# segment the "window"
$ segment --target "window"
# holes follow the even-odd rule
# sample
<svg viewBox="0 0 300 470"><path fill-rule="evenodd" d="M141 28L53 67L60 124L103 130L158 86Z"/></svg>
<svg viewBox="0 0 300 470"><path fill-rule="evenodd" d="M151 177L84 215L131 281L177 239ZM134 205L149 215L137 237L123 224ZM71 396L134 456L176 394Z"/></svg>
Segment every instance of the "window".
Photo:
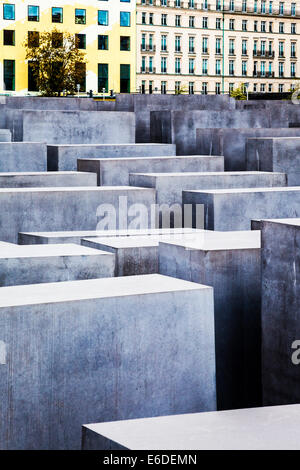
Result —
<svg viewBox="0 0 300 470"><path fill-rule="evenodd" d="M296 57L296 43L292 42L291 45L291 57Z"/></svg>
<svg viewBox="0 0 300 470"><path fill-rule="evenodd" d="M221 0L216 0L216 11L221 11Z"/></svg>
<svg viewBox="0 0 300 470"><path fill-rule="evenodd" d="M63 23L63 8L53 7L52 10L52 22L55 23Z"/></svg>
<svg viewBox="0 0 300 470"><path fill-rule="evenodd" d="M175 72L176 74L180 74L181 72L181 62L180 58L175 58Z"/></svg>
<svg viewBox="0 0 300 470"><path fill-rule="evenodd" d="M247 55L247 40L242 40L242 55Z"/></svg>
<svg viewBox="0 0 300 470"><path fill-rule="evenodd" d="M233 60L229 60L229 75L232 75L230 76L234 75L234 62Z"/></svg>
<svg viewBox="0 0 300 470"><path fill-rule="evenodd" d="M194 59L189 59L189 74L193 74L195 73L194 66Z"/></svg>
<svg viewBox="0 0 300 470"><path fill-rule="evenodd" d="M271 32L272 34L273 30L273 23L271 22L269 22L269 32Z"/></svg>
<svg viewBox="0 0 300 470"><path fill-rule="evenodd" d="M14 46L15 44L15 31L13 30L3 30L3 45L10 46Z"/></svg>
<svg viewBox="0 0 300 470"><path fill-rule="evenodd" d="M257 40L255 40L254 43L253 50L253 54L256 55L257 55Z"/></svg>
<svg viewBox="0 0 300 470"><path fill-rule="evenodd" d="M146 83L144 79L143 81L142 79L141 84L140 90L142 94L145 94L146 90Z"/></svg>
<svg viewBox="0 0 300 470"><path fill-rule="evenodd" d="M206 10L208 9L208 1L207 0L203 0L202 7L205 11Z"/></svg>
<svg viewBox="0 0 300 470"><path fill-rule="evenodd" d="M285 23L281 22L279 24L279 33L284 33L284 24Z"/></svg>
<svg viewBox="0 0 300 470"><path fill-rule="evenodd" d="M175 52L180 52L181 50L181 37L179 36L175 36Z"/></svg>
<svg viewBox="0 0 300 470"><path fill-rule="evenodd" d="M254 0L254 13L257 13L258 9L258 5L257 7L258 4L257 0Z"/></svg>
<svg viewBox="0 0 300 470"><path fill-rule="evenodd" d="M284 14L284 4L283 2L279 2L279 14L282 15Z"/></svg>
<svg viewBox="0 0 300 470"><path fill-rule="evenodd" d="M247 76L247 61L242 61L242 76Z"/></svg>
<svg viewBox="0 0 300 470"><path fill-rule="evenodd" d="M257 76L257 61L254 61L253 70L253 75L256 76Z"/></svg>
<svg viewBox="0 0 300 470"><path fill-rule="evenodd" d="M28 6L28 21L34 21L38 22L39 20L39 6Z"/></svg>
<svg viewBox="0 0 300 470"><path fill-rule="evenodd" d="M107 91L108 93L108 64L106 64L100 63L102 64L98 64L98 92L102 93L103 91L104 88L106 93Z"/></svg>
<svg viewBox="0 0 300 470"><path fill-rule="evenodd" d="M195 22L195 20L194 22L195 18L194 16L190 16L189 19L189 27L194 28Z"/></svg>
<svg viewBox="0 0 300 470"><path fill-rule="evenodd" d="M120 50L123 51L130 51L130 37L128 36L121 36L120 39Z"/></svg>
<svg viewBox="0 0 300 470"><path fill-rule="evenodd" d="M207 37L203 37L202 40L202 52L203 54L207 54L208 52L208 39Z"/></svg>
<svg viewBox="0 0 300 470"><path fill-rule="evenodd" d="M272 14L273 10L273 3L271 0L269 3L269 14Z"/></svg>
<svg viewBox="0 0 300 470"><path fill-rule="evenodd" d="M84 63L77 62L75 65L75 71L77 78L77 82L80 86L80 90L81 92L85 92L86 90L86 64Z"/></svg>
<svg viewBox="0 0 300 470"><path fill-rule="evenodd" d="M291 3L291 16L295 16L296 14L296 3Z"/></svg>
<svg viewBox="0 0 300 470"><path fill-rule="evenodd" d="M265 63L263 60L260 65L261 65L261 70L260 68L261 76L264 77L265 75L266 70L265 67Z"/></svg>
<svg viewBox="0 0 300 470"><path fill-rule="evenodd" d="M86 49L86 35L84 34L76 34L75 37L76 37L76 41L78 49Z"/></svg>
<svg viewBox="0 0 300 470"><path fill-rule="evenodd" d="M254 31L257 32L258 28L257 29L258 23L257 21L254 21Z"/></svg>
<svg viewBox="0 0 300 470"><path fill-rule="evenodd" d="M109 23L109 18L108 11L106 10L98 10L98 25L105 26L107 26Z"/></svg>
<svg viewBox="0 0 300 470"><path fill-rule="evenodd" d="M279 74L279 77L283 77L284 75L284 64L283 62L279 62L279 66L278 70Z"/></svg>
<svg viewBox="0 0 300 470"><path fill-rule="evenodd" d="M166 35L162 35L161 38L161 51L167 51L167 37Z"/></svg>
<svg viewBox="0 0 300 470"><path fill-rule="evenodd" d="M231 55L235 54L235 43L233 39L229 39L229 54Z"/></svg>
<svg viewBox="0 0 300 470"><path fill-rule="evenodd" d="M181 86L181 82L179 81L175 81L175 94L179 94Z"/></svg>
<svg viewBox="0 0 300 470"><path fill-rule="evenodd" d="M194 41L194 37L189 37L189 53L193 53L195 52Z"/></svg>
<svg viewBox="0 0 300 470"><path fill-rule="evenodd" d="M234 0L230 0L229 3L229 9L230 11L234 11Z"/></svg>
<svg viewBox="0 0 300 470"><path fill-rule="evenodd" d="M59 48L63 46L63 33L57 32L53 32L52 35L52 47Z"/></svg>
<svg viewBox="0 0 300 470"><path fill-rule="evenodd" d="M266 32L266 22L265 21L261 21L261 32Z"/></svg>
<svg viewBox="0 0 300 470"><path fill-rule="evenodd" d="M267 1L263 0L261 2L261 13L264 13L262 14L266 13L266 2Z"/></svg>
<svg viewBox="0 0 300 470"><path fill-rule="evenodd" d="M34 91L34 92L38 91L38 87L36 78L34 73L33 72L32 61L29 61L28 64L28 91Z"/></svg>
<svg viewBox="0 0 300 470"><path fill-rule="evenodd" d="M175 0L175 7L181 7L181 0Z"/></svg>
<svg viewBox="0 0 300 470"><path fill-rule="evenodd" d="M283 84L279 84L278 87L278 89L279 93L283 93L284 91L284 85Z"/></svg>
<svg viewBox="0 0 300 470"><path fill-rule="evenodd" d="M167 0L161 0L161 6L167 6Z"/></svg>
<svg viewBox="0 0 300 470"><path fill-rule="evenodd" d="M207 82L203 82L202 85L202 93L203 95L207 95L208 89Z"/></svg>
<svg viewBox="0 0 300 470"><path fill-rule="evenodd" d="M153 43L153 34L150 34L149 37L149 50L152 51L154 50Z"/></svg>
<svg viewBox="0 0 300 470"><path fill-rule="evenodd" d="M142 14L142 24L146 24L146 14L144 11Z"/></svg>
<svg viewBox="0 0 300 470"><path fill-rule="evenodd" d="M153 25L153 13L149 13L149 24L152 25ZM129 25L130 27L130 24Z"/></svg>
<svg viewBox="0 0 300 470"><path fill-rule="evenodd" d="M268 92L271 93L272 91L272 84L269 84L268 87Z"/></svg>
<svg viewBox="0 0 300 470"><path fill-rule="evenodd" d="M153 92L153 81L149 81L149 94L152 94Z"/></svg>
<svg viewBox="0 0 300 470"><path fill-rule="evenodd" d="M189 82L189 94L192 95L194 94L194 82Z"/></svg>
<svg viewBox="0 0 300 470"><path fill-rule="evenodd" d="M126 12L122 11L120 13L120 26L125 27L130 27L130 12ZM150 24L150 21L149 22Z"/></svg>
<svg viewBox="0 0 300 470"><path fill-rule="evenodd" d="M264 56L265 56L266 52L266 43L265 41L261 41L261 55Z"/></svg>
<svg viewBox="0 0 300 470"><path fill-rule="evenodd" d="M234 89L234 83L229 83L229 93L232 93Z"/></svg>
<svg viewBox="0 0 300 470"><path fill-rule="evenodd" d="M180 27L181 25L181 17L180 15L176 15L175 18L175 25L176 27Z"/></svg>
<svg viewBox="0 0 300 470"><path fill-rule="evenodd" d="M86 10L84 9L75 9L75 23L78 24L86 24Z"/></svg>
<svg viewBox="0 0 300 470"><path fill-rule="evenodd" d="M120 67L120 92L123 93L130 93L130 65L128 64L121 64Z"/></svg>
<svg viewBox="0 0 300 470"><path fill-rule="evenodd" d="M35 31L28 31L28 43L29 47L39 47L39 32Z"/></svg>
<svg viewBox="0 0 300 470"><path fill-rule="evenodd" d="M4 82L5 90L12 91L16 90L15 89L15 61L13 60L4 60L3 62Z"/></svg>
<svg viewBox="0 0 300 470"><path fill-rule="evenodd" d="M215 49L216 54L221 54L221 40L220 38L216 38L216 51Z"/></svg>
<svg viewBox="0 0 300 470"><path fill-rule="evenodd" d="M15 5L11 4L3 4L3 19L6 20L15 20Z"/></svg>
<svg viewBox="0 0 300 470"><path fill-rule="evenodd" d="M144 56L142 56L142 60L141 64L142 62L141 68L141 72L144 73L146 72L146 57Z"/></svg>
<svg viewBox="0 0 300 470"><path fill-rule="evenodd" d="M162 14L161 17L161 25L166 26L167 24L167 14Z"/></svg>
<svg viewBox="0 0 300 470"><path fill-rule="evenodd" d="M151 57L153 56L149 57L149 73L153 73L153 57Z"/></svg>
<svg viewBox="0 0 300 470"><path fill-rule="evenodd" d="M167 73L167 61L166 57L161 57L161 73Z"/></svg>
<svg viewBox="0 0 300 470"><path fill-rule="evenodd" d="M291 34L296 34L296 23L291 23Z"/></svg>
<svg viewBox="0 0 300 470"><path fill-rule="evenodd" d="M260 92L264 93L265 91L265 84L260 84Z"/></svg>
<svg viewBox="0 0 300 470"><path fill-rule="evenodd" d="M219 58L218 60L217 58L216 62L215 66L216 64L215 71L216 75L221 75L221 62Z"/></svg>
<svg viewBox="0 0 300 470"><path fill-rule="evenodd" d="M108 35L98 35L98 50L108 50L109 46L108 45Z"/></svg>
<svg viewBox="0 0 300 470"><path fill-rule="evenodd" d="M219 82L216 82L215 87L215 92L216 94L220 94L221 90L221 87Z"/></svg>
<svg viewBox="0 0 300 470"><path fill-rule="evenodd" d="M207 17L203 17L202 20L202 28L207 29L208 27L208 19Z"/></svg>
<svg viewBox="0 0 300 470"><path fill-rule="evenodd" d="M203 75L207 75L208 71L208 61L207 59L203 59L202 62L202 73Z"/></svg>
<svg viewBox="0 0 300 470"><path fill-rule="evenodd" d="M247 20L242 20L242 31L247 31Z"/></svg>
<svg viewBox="0 0 300 470"><path fill-rule="evenodd" d="M291 64L291 77L295 77L296 75L296 65L293 61Z"/></svg>
<svg viewBox="0 0 300 470"><path fill-rule="evenodd" d="M194 0L189 0L188 5L189 8L194 8L195 6Z"/></svg>
<svg viewBox="0 0 300 470"><path fill-rule="evenodd" d="M229 28L230 30L234 30L234 19L230 19L229 22Z"/></svg>
<svg viewBox="0 0 300 470"><path fill-rule="evenodd" d="M162 81L161 84L161 94L166 94L167 92L167 83L166 81Z"/></svg>
<svg viewBox="0 0 300 470"><path fill-rule="evenodd" d="M221 18L216 18L216 29L220 30L221 28Z"/></svg>
<svg viewBox="0 0 300 470"><path fill-rule="evenodd" d="M247 0L243 0L242 3L242 12L247 12Z"/></svg>
<svg viewBox="0 0 300 470"><path fill-rule="evenodd" d="M279 57L284 57L284 42L280 41L279 44Z"/></svg>
<svg viewBox="0 0 300 470"><path fill-rule="evenodd" d="M269 68L268 73L269 71L269 76L272 76L273 72L272 71L272 62L269 62Z"/></svg>

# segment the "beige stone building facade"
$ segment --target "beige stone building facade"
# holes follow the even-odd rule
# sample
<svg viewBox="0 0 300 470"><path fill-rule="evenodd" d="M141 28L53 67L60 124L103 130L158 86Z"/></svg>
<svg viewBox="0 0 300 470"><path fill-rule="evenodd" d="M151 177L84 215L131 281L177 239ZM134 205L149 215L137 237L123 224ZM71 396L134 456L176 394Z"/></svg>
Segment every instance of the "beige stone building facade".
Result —
<svg viewBox="0 0 300 470"><path fill-rule="evenodd" d="M248 83L249 92L286 92L295 86L300 75L299 55L300 51L299 37L300 33L300 4L296 2L272 0L177 0L137 0L137 91L148 93L173 93L177 91L189 93L226 93L243 83Z"/></svg>

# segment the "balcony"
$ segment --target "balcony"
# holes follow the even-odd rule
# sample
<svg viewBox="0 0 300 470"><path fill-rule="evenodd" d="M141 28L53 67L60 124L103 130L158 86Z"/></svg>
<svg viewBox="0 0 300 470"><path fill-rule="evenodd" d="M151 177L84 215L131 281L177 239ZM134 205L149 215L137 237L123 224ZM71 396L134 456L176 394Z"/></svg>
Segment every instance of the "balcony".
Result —
<svg viewBox="0 0 300 470"><path fill-rule="evenodd" d="M156 46L154 45L143 45L142 43L141 48L141 52L152 52L152 53L156 51Z"/></svg>
<svg viewBox="0 0 300 470"><path fill-rule="evenodd" d="M253 50L253 56L257 57L270 58L274 58L275 54L274 51L268 51L264 50L264 51L257 50Z"/></svg>
<svg viewBox="0 0 300 470"><path fill-rule="evenodd" d="M153 68L149 67L141 67L140 69L140 73L147 74L152 74L156 73L156 67L151 67Z"/></svg>

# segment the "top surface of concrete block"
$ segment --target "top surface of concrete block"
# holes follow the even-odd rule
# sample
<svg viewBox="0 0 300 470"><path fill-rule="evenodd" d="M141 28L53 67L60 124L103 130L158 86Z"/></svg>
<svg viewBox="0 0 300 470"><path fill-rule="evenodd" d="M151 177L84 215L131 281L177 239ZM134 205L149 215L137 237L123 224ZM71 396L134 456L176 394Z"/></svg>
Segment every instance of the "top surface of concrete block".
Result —
<svg viewBox="0 0 300 470"><path fill-rule="evenodd" d="M161 234L164 235L173 234L188 233L197 232L197 229L189 228L178 228L172 229L162 228L160 229L144 229L115 230L111 230L89 231L67 231L45 232L26 232L26 235L31 235L33 236L54 238L67 237L79 237L83 238L96 237L107 237L128 236L132 236L157 235Z"/></svg>
<svg viewBox="0 0 300 470"><path fill-rule="evenodd" d="M246 231L231 231L225 232L204 230L200 233L196 234L189 239L187 238L176 239L162 240L160 242L174 245L181 246L188 250L215 251L219 251L249 249L259 249L261 245L260 236L260 230Z"/></svg>
<svg viewBox="0 0 300 470"><path fill-rule="evenodd" d="M150 173L152 172L142 173L133 173L134 175L151 176L151 177L164 178L189 177L205 177L216 176L220 178L222 177L231 176L264 175L279 175L283 174L278 172L256 171L234 171L230 172L226 171L227 172L183 172L185 173L179 172L170 172L168 173L164 172L160 173L156 172ZM211 158L211 155L206 157ZM181 158L186 158L185 156Z"/></svg>
<svg viewBox="0 0 300 470"><path fill-rule="evenodd" d="M78 187L44 187L33 188L35 187L27 188L0 188L0 193L7 193L11 192L14 193L29 192L27 193L34 192L43 192L47 193L54 192L72 192L70 191L76 192L97 191L108 192L108 195L110 192L127 191L134 191L138 190L145 191L149 191L153 188L142 188L131 186L103 186L101 187L81 186Z"/></svg>
<svg viewBox="0 0 300 470"><path fill-rule="evenodd" d="M147 275L96 279L80 281L74 281L55 283L36 284L21 286L4 287L0 289L0 308L25 305L31 305L75 301L87 299L97 299L115 297L129 296L150 294L166 292L185 291L207 289L211 289L211 287L156 274Z"/></svg>
<svg viewBox="0 0 300 470"><path fill-rule="evenodd" d="M165 450L185 450L189 449L202 450L223 450L255 449L260 450L299 449L300 405L285 405L287 406L266 407L213 412L209 412L158 417L134 420L129 420L85 425L84 427L111 442L112 446L116 444L128 449L138 450L142 449Z"/></svg>
<svg viewBox="0 0 300 470"><path fill-rule="evenodd" d="M270 187L254 188L242 188L224 189L202 190L189 190L185 192L194 193L205 193L217 195L220 194L229 194L250 193L254 193L277 192L285 192L300 191L300 187L294 186L296 187L274 187L268 188Z"/></svg>
<svg viewBox="0 0 300 470"><path fill-rule="evenodd" d="M69 256L77 256L96 255L100 252L91 248L86 247L76 244L53 244L31 245L16 245L7 243L2 245L0 241L0 258L21 258L46 257ZM107 254L107 252L103 251L103 254Z"/></svg>

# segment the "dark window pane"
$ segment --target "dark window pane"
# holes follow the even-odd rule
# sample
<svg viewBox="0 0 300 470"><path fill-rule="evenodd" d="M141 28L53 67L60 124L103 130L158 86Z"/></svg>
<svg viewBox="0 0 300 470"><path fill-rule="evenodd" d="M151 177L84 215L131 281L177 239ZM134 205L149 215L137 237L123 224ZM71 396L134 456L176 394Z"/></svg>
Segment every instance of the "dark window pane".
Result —
<svg viewBox="0 0 300 470"><path fill-rule="evenodd" d="M120 67L120 92L123 93L130 93L130 65L128 64L121 64Z"/></svg>
<svg viewBox="0 0 300 470"><path fill-rule="evenodd" d="M130 37L128 36L121 36L120 39L120 50L123 51L130 51Z"/></svg>
<svg viewBox="0 0 300 470"><path fill-rule="evenodd" d="M35 31L28 31L28 43L29 47L39 47L39 32Z"/></svg>
<svg viewBox="0 0 300 470"><path fill-rule="evenodd" d="M5 89L10 91L14 91L15 89L15 61L13 60L4 60L4 81Z"/></svg>
<svg viewBox="0 0 300 470"><path fill-rule="evenodd" d="M108 36L106 35L98 35L98 49L101 50L108 50Z"/></svg>
<svg viewBox="0 0 300 470"><path fill-rule="evenodd" d="M33 73L32 63L30 60L28 63L28 91L38 91L38 88L36 78L34 74Z"/></svg>
<svg viewBox="0 0 300 470"><path fill-rule="evenodd" d="M98 92L103 92L103 90L104 88L107 93L108 91L108 64L98 64Z"/></svg>
<svg viewBox="0 0 300 470"><path fill-rule="evenodd" d="M63 8L52 7L52 22L55 23L63 23Z"/></svg>
<svg viewBox="0 0 300 470"><path fill-rule="evenodd" d="M3 30L3 44L5 45L14 46L15 44L15 31L13 30Z"/></svg>
<svg viewBox="0 0 300 470"><path fill-rule="evenodd" d="M63 45L63 33L57 32L53 33L52 34L52 46L56 48L62 47Z"/></svg>
<svg viewBox="0 0 300 470"><path fill-rule="evenodd" d="M86 49L86 35L84 34L76 34L76 44L79 49Z"/></svg>

